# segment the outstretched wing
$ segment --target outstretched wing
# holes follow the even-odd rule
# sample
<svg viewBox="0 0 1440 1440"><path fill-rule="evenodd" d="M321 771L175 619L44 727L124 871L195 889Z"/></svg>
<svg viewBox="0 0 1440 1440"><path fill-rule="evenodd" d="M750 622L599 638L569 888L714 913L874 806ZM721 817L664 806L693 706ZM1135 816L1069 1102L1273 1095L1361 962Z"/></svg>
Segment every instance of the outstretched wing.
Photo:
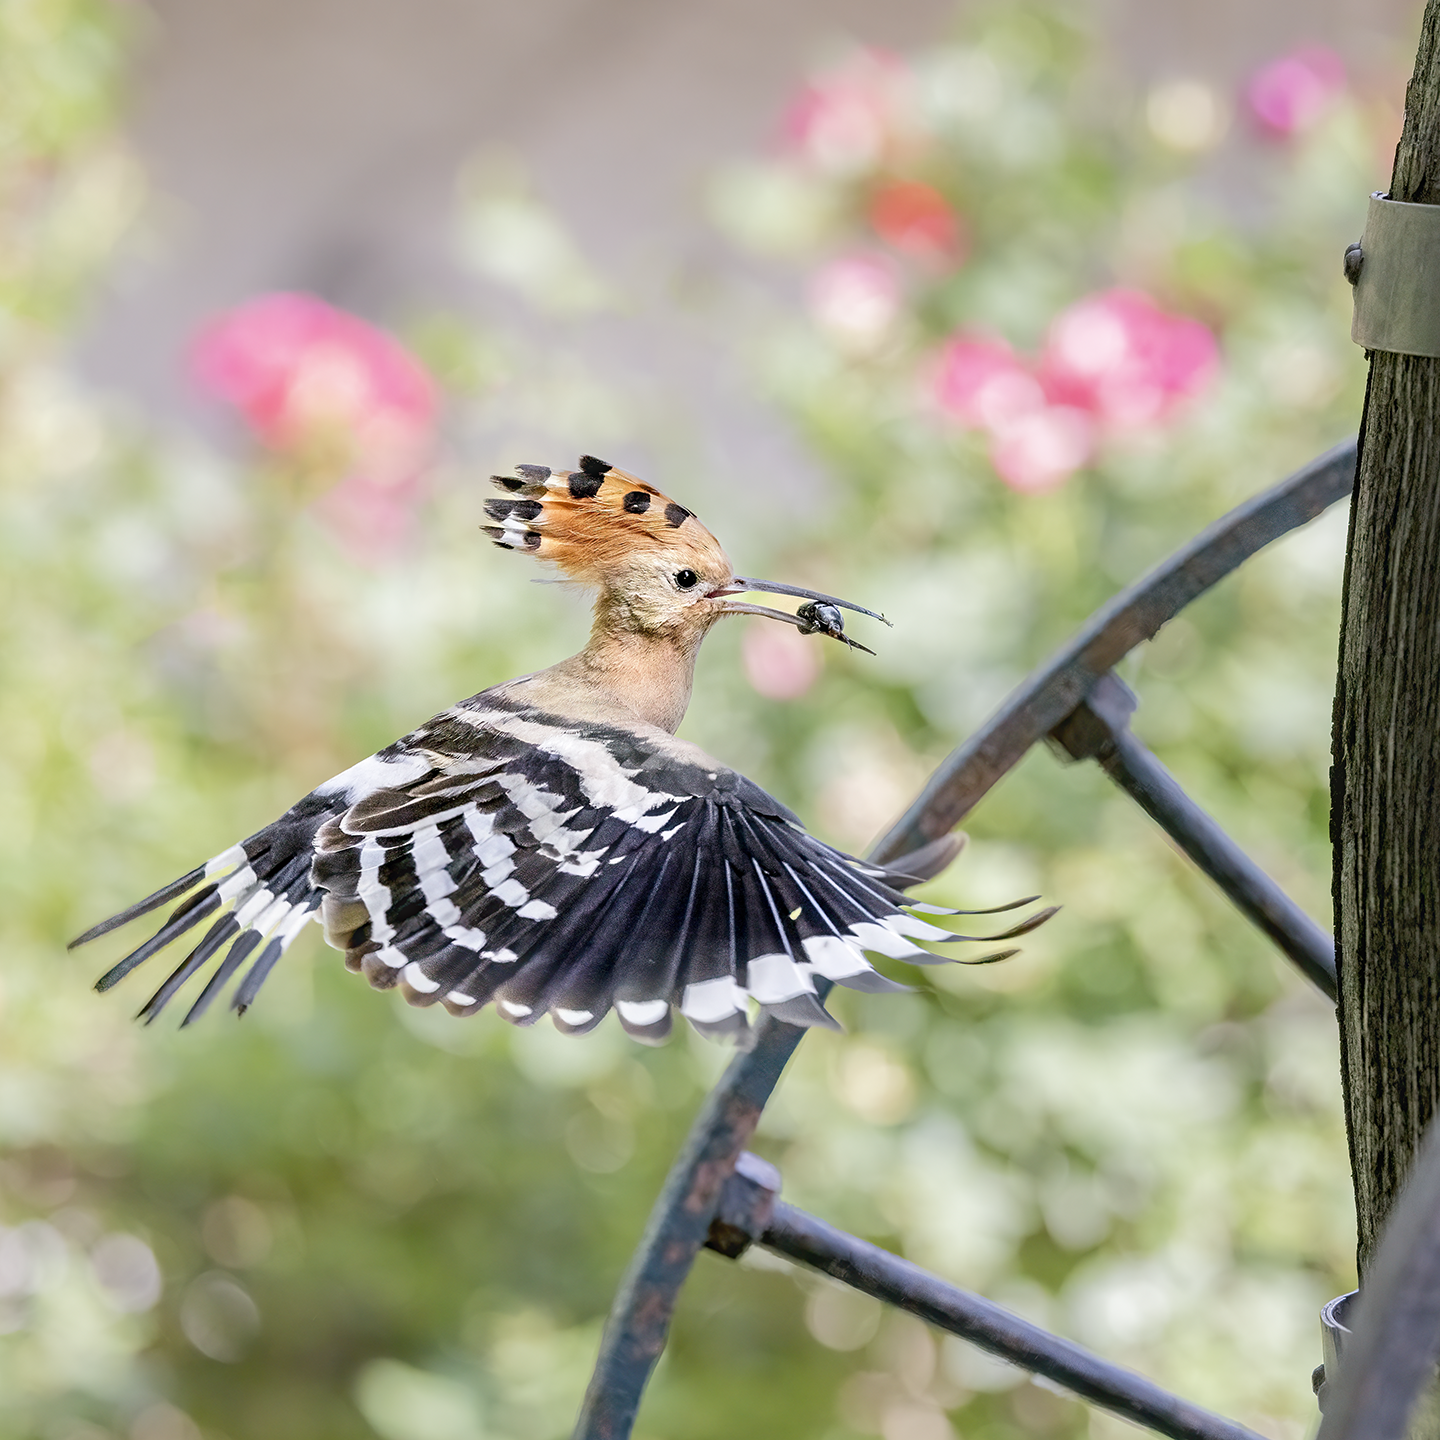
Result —
<svg viewBox="0 0 1440 1440"><path fill-rule="evenodd" d="M399 783L426 773L430 763L409 751L409 736L311 792L273 823L79 936L69 948L88 943L183 896L180 903L155 933L106 972L95 986L106 991L143 963L215 916L200 940L141 1009L140 1016L152 1022L182 987L225 951L182 1023L190 1024L204 1013L248 959L250 963L231 998L231 1008L242 1013L253 1001L265 979L322 905L325 891L311 879L316 834L325 823L348 808L354 796L387 783Z"/></svg>
<svg viewBox="0 0 1440 1440"><path fill-rule="evenodd" d="M900 988L873 970L866 950L925 964L938 958L913 942L961 939L909 913L899 876L854 860L810 837L793 815L752 783L670 736L567 720L502 701L487 693L465 702L312 795L260 835L82 938L87 939L201 885L159 932L101 980L107 985L233 898L237 909L217 922L141 1013L151 1016L232 937L237 937L188 1017L193 1020L262 938L268 941L235 995L243 1007L309 915L320 907L328 938L378 988L399 985L412 1004L443 1003L454 1014L476 1013L490 1002L513 1023L529 1024L547 1012L560 1030L582 1034L613 1008L626 1031L651 1043L666 1037L676 1009L704 1033L744 1039L749 1000L792 1024L833 1024L816 996L816 976L864 990ZM1000 938L1024 932L1048 916L1044 911Z"/></svg>
<svg viewBox="0 0 1440 1440"><path fill-rule="evenodd" d="M490 1002L510 1021L527 1025L546 1012L563 1032L587 1032L613 1008L624 1028L641 1040L663 1040L676 1009L705 1034L744 1035L749 999L793 1024L831 1024L816 995L816 976L866 990L901 988L874 971L865 951L928 964L938 958L913 942L961 939L908 913L899 875L855 861L809 836L790 812L746 779L669 736L565 720L481 696L435 723L423 741L437 772L416 783L375 790L319 831L314 875L326 888L326 929L377 987L400 986L412 1004L443 1003L454 1014L474 1013ZM1046 918L1044 912L1008 934L1017 934Z"/></svg>

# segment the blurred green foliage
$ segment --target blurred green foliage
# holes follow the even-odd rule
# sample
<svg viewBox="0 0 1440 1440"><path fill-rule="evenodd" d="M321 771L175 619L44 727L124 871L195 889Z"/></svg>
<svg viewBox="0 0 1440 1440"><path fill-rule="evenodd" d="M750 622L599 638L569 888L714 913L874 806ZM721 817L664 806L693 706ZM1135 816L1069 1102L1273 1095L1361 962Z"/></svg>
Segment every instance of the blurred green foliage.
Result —
<svg viewBox="0 0 1440 1440"><path fill-rule="evenodd" d="M695 1107L727 1056L687 1036L651 1053L606 1026L583 1041L408 1009L351 978L315 935L295 950L242 1025L139 1029L128 1018L144 987L97 1000L88 990L106 955L64 956L66 937L269 820L302 792L457 698L577 647L584 605L482 547L476 476L516 458L478 445L497 412L568 419L578 452L632 443L645 415L610 383L443 316L418 323L412 339L452 390L452 438L407 551L380 567L358 563L300 500L317 482L273 460L246 467L127 419L67 380L59 359L84 288L130 222L141 188L115 137L111 103L126 42L125 12L95 0L15 0L0 9L0 794L0 910L6 926L0 1009L0 1433L21 1440L330 1440L543 1440L568 1433L616 1280ZM750 362L826 463L825 493L758 507L717 483L650 476L707 517L745 569L852 595L893 618L874 663L830 649L806 693L781 703L744 684L739 626L708 646L687 733L794 805L827 838L857 849L899 811L932 765L1099 603L1220 513L1349 432L1363 378L1337 259L1381 173L1372 115L1352 96L1270 160L1262 212L1237 225L1145 123L1145 107L1054 17L1008 6L915 62L929 142L896 172L919 173L966 217L972 254L959 268L906 270L903 314L881 342L857 352L805 319L786 285L864 235L866 174L822 174L784 158L735 167L713 189L717 218L781 281L699 301L714 339ZM847 1034L809 1036L763 1122L758 1147L781 1164L790 1198L1278 1438L1308 1431L1318 1305L1353 1284L1351 1213L1332 1014L1100 774L1036 751L970 818L971 848L929 898L984 905L1038 890L1066 909L1003 967L927 970L914 996L836 996ZM641 1436L985 1437L1110 1434L1112 1423L900 1315L757 1256L736 1266L702 1255L640 1422ZM1344 516L1336 512L1273 548L1169 626L1125 668L1142 701L1136 728L1188 787L1315 916L1327 918L1326 759ZM983 323L1031 347L1061 306L1115 282L1137 286L1218 329L1225 363L1213 391L1177 426L1118 446L1053 492L1020 496L999 483L981 447L918 399L928 355L955 326ZM547 241L521 269L530 291L546 253L575 270L579 250Z"/></svg>

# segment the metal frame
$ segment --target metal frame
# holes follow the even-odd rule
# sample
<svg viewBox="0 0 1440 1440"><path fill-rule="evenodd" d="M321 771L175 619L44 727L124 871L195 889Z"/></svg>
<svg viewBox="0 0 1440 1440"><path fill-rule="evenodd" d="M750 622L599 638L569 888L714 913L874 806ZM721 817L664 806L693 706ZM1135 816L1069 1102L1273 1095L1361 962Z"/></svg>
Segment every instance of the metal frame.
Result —
<svg viewBox="0 0 1440 1440"><path fill-rule="evenodd" d="M872 859L889 862L950 832L1036 742L1049 738L1072 756L1091 755L1146 808L1237 905L1331 998L1335 997L1334 943L1262 873L1128 732L1125 694L1108 672L1190 602L1272 541L1314 518L1353 488L1357 447L1353 440L1334 448L1278 485L1240 505L1094 614L1070 643L1020 685L981 729L942 763L905 815L872 850ZM631 1432L645 1386L665 1343L678 1294L721 1209L724 1191L783 1069L805 1031L768 1019L759 1026L754 1049L735 1058L705 1101L673 1166L617 1293L574 1433L576 1440L624 1440ZM1168 1396L1185 1414L1222 1429L1172 1429L1131 1409L1130 1382L1163 1396L1165 1392L1054 1337L1045 1338L1101 1368L1061 1382L1087 1398L1172 1436L1237 1440L1251 1432ZM965 1295L894 1257L886 1257L900 1279L883 1297L898 1304L925 1294ZM862 1275L882 1252L824 1226L829 1242L856 1262L843 1278ZM824 1223L783 1207L796 1234ZM1010 1326L1024 1323L990 1306ZM943 1325L938 1308L925 1317Z"/></svg>
<svg viewBox="0 0 1440 1440"><path fill-rule="evenodd" d="M987 1300L936 1278L914 1265L778 1200L780 1177L774 1166L744 1151L724 1187L706 1246L735 1259L752 1243L825 1274L960 1337L1127 1420L1178 1440L1258 1440L1254 1432L1175 1397L1151 1382L1037 1326Z"/></svg>

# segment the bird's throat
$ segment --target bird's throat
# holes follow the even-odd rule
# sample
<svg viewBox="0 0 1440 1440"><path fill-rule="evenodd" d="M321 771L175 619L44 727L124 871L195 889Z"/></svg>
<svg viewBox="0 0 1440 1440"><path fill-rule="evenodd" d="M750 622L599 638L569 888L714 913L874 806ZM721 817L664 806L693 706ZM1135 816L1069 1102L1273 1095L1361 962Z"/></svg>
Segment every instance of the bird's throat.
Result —
<svg viewBox="0 0 1440 1440"><path fill-rule="evenodd" d="M679 636L614 631L597 626L586 648L566 664L593 692L597 698L673 734L685 716L692 690L695 662L702 636L694 634Z"/></svg>

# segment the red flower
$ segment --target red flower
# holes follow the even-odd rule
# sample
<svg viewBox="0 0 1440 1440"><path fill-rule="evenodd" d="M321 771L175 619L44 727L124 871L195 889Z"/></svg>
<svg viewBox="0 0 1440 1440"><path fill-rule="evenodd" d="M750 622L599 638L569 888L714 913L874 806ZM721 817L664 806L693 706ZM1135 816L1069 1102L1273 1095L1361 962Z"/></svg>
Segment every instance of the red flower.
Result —
<svg viewBox="0 0 1440 1440"><path fill-rule="evenodd" d="M921 182L897 180L883 185L872 198L869 210L870 223L879 236L900 251L928 261L953 262L962 258L963 242L960 221L943 196L932 187Z"/></svg>
<svg viewBox="0 0 1440 1440"><path fill-rule="evenodd" d="M963 425L989 434L991 460L999 476L1014 489L1029 493L1052 489L1090 461L1100 436L1168 422L1211 381L1218 367L1218 349L1211 331L1193 318L1168 314L1140 292L1116 289L1086 297L1061 313L1053 322L1038 366L1017 355L1005 341L986 336L959 334L941 347L931 384L938 408Z"/></svg>
<svg viewBox="0 0 1440 1440"><path fill-rule="evenodd" d="M1244 98L1251 114L1264 130L1277 137L1288 138L1311 128L1331 107L1344 88L1346 79L1344 63L1338 54L1325 46L1312 45L1302 47L1269 63L1254 73L1246 84Z"/></svg>

